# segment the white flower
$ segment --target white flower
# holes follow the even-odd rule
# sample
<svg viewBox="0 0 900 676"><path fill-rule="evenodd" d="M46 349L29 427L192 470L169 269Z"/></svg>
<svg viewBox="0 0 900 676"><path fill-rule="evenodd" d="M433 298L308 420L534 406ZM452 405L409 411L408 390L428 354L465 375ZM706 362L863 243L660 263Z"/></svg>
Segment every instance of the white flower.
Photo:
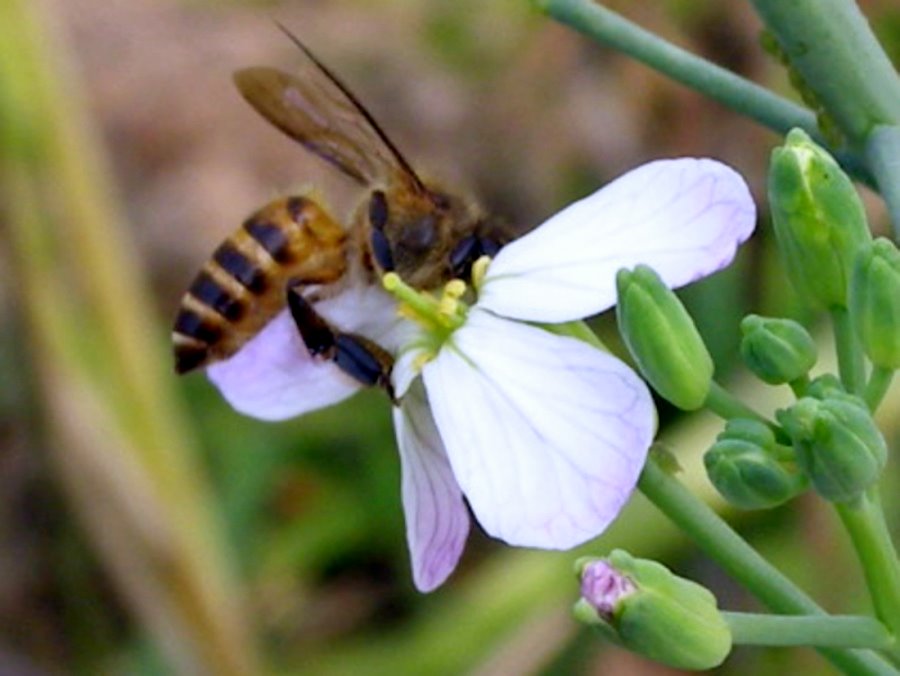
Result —
<svg viewBox="0 0 900 676"><path fill-rule="evenodd" d="M402 467L402 494L414 580L420 590L430 590L441 584L456 566L468 534L469 517L464 498L486 533L515 545L564 550L596 537L614 519L634 488L655 431L655 413L649 392L637 375L616 358L585 343L523 322L563 323L599 313L615 304L615 273L621 268L644 263L654 268L671 288L685 284L725 267L754 228L755 208L745 183L733 170L710 159L663 160L643 165L549 219L539 227L500 250L477 287L478 298L457 327L437 346L414 340L414 323L396 319L392 298L379 289L366 288L316 306L318 311L341 329L365 334L399 356L392 379L401 404L393 410ZM284 312L230 360L209 367L209 375L236 409L257 417L276 420L339 401L359 387L332 364L311 359Z"/></svg>

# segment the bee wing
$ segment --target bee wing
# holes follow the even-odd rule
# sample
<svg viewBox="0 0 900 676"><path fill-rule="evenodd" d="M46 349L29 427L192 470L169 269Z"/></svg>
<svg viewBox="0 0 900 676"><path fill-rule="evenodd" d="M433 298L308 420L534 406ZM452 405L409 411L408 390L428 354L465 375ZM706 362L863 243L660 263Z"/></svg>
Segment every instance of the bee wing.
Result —
<svg viewBox="0 0 900 676"><path fill-rule="evenodd" d="M300 72L295 76L267 67L253 67L236 71L234 80L242 96L265 118L284 133L359 182L368 185L374 183L404 181L414 190L424 191L421 181L374 119L343 83L316 58L295 36L283 29L303 53Z"/></svg>

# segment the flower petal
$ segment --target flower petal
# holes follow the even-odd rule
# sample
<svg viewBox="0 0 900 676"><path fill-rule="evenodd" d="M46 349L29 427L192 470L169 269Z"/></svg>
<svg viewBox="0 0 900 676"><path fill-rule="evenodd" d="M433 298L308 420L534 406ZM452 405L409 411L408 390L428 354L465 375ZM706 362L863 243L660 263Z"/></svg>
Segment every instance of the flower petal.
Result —
<svg viewBox="0 0 900 676"><path fill-rule="evenodd" d="M652 400L644 383L621 361L576 339L554 335L542 329L497 317L476 308L435 359L423 367L423 376L432 412L458 482L479 522L487 532L511 544L556 549L570 548L598 535L614 519L635 487L657 424Z"/></svg>
<svg viewBox="0 0 900 676"><path fill-rule="evenodd" d="M264 420L282 420L341 401L361 388L360 383L342 371L332 362L310 356L288 311L284 310L229 359L213 364L207 368L207 375L230 404L241 413ZM390 351L395 351L407 341L413 327L411 322L399 318L396 311L396 301L379 287L358 285L334 297L316 303L315 310L340 330L361 334L375 341Z"/></svg>
<svg viewBox="0 0 900 676"><path fill-rule="evenodd" d="M231 406L241 413L264 420L282 420L338 402L351 395L361 387L360 383L339 369L333 362L313 358L309 354L288 311L284 310L230 358L207 367L207 375Z"/></svg>
<svg viewBox="0 0 900 676"><path fill-rule="evenodd" d="M583 318L600 312L615 304L615 274L619 269L643 263L654 268L670 288L677 288L725 267L734 257L737 246L748 238L755 226L755 205L742 177L725 165L709 159L658 160L636 168L591 195L567 207L534 230L503 248L490 264L478 304L506 317L531 321L560 322Z"/></svg>
<svg viewBox="0 0 900 676"><path fill-rule="evenodd" d="M394 420L402 467L402 497L405 515L407 540L411 557L414 583L421 592L430 591L441 585L455 568L463 550L469 529L469 516L430 411L421 379L417 379L411 385L399 408L394 409Z"/></svg>

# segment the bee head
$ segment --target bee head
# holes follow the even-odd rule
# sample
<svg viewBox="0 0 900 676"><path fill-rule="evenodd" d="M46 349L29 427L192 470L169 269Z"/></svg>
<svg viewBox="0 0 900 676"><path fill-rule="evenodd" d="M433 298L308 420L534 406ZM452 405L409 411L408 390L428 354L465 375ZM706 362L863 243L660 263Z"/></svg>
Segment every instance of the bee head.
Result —
<svg viewBox="0 0 900 676"><path fill-rule="evenodd" d="M400 190L384 191L377 190L372 193L368 207L368 220L371 227L371 249L373 257L381 272L396 271L404 281L415 288L426 289L436 288L453 277L455 272L451 254L458 246L461 239L472 233L480 221L478 214L468 203L458 198L436 190L415 194Z"/></svg>

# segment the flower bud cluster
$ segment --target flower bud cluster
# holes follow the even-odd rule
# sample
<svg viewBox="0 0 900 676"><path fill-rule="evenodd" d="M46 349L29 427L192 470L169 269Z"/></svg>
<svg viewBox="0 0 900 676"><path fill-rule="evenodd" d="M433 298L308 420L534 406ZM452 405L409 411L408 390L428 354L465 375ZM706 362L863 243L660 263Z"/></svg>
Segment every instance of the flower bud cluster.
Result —
<svg viewBox="0 0 900 676"><path fill-rule="evenodd" d="M887 461L887 445L869 410L878 402L872 385L900 366L900 251L887 239L872 240L859 194L835 160L800 130L793 130L772 156L768 192L778 249L797 295L809 308L829 310L838 328L841 379L831 373L810 379L818 360L817 345L806 328L795 320L748 315L741 323L740 355L749 370L767 385L790 385L797 401L775 413L773 422L733 398L713 381L714 363L694 323L680 300L653 269L643 265L617 272L617 319L624 342L644 377L662 397L685 411L708 407L729 420L703 458L711 483L730 504L741 509L768 509L781 505L811 488L828 501L853 504L878 481ZM668 665L684 669L709 669L719 664L730 651L732 636L709 591L674 575L659 564L616 551L606 559L581 562L582 599L576 606L576 615L624 647ZM876 369L866 385L862 351Z"/></svg>
<svg viewBox="0 0 900 676"><path fill-rule="evenodd" d="M777 419L791 439L798 464L809 477L814 488L822 497L834 502L849 502L855 500L878 479L887 459L887 446L865 403L859 398L837 390L830 384L823 387L811 388L814 396L805 396L790 407L777 413Z"/></svg>
<svg viewBox="0 0 900 676"><path fill-rule="evenodd" d="M807 330L795 320L749 315L741 323L740 353L747 367L761 380L772 385L789 384L800 400L777 413L778 426L743 417L731 419L703 459L712 484L734 506L745 509L764 509L779 506L812 486L825 499L840 502L853 500L876 481L886 461L886 445L864 401L847 393L837 377L828 375L809 381L818 357L815 342ZM848 312L862 347L873 365L889 370L900 368L900 251L887 239L872 240L857 190L833 158L800 130L794 130L772 156L769 190L776 239L793 287L808 306ZM625 342L642 373L660 395L686 411L712 404L713 363L696 327L681 302L652 269L640 265L633 270L621 270L617 277L619 326Z"/></svg>
<svg viewBox="0 0 900 676"><path fill-rule="evenodd" d="M730 504L743 509L763 509L778 506L807 489L809 483L805 474L798 468L791 448L777 443L774 432L765 424L755 420L738 418L729 421L715 443L704 456L704 463L710 480L719 492Z"/></svg>

